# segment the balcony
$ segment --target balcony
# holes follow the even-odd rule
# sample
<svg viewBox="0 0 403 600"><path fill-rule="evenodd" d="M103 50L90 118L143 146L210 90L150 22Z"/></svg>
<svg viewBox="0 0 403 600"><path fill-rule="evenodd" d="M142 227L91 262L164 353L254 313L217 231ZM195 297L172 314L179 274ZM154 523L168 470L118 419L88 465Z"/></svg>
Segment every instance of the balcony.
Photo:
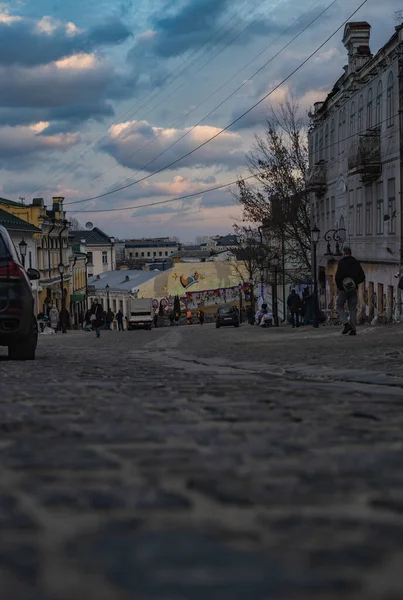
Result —
<svg viewBox="0 0 403 600"><path fill-rule="evenodd" d="M314 192L317 196L321 196L325 194L327 188L326 175L326 169L324 161L320 159L320 161L314 164L308 171L306 181L307 190L310 192Z"/></svg>
<svg viewBox="0 0 403 600"><path fill-rule="evenodd" d="M381 141L379 128L375 130L371 130L359 136L358 140L355 140L350 146L348 158L348 165L349 175L360 174L363 185L369 185L378 179L382 173L381 150Z"/></svg>

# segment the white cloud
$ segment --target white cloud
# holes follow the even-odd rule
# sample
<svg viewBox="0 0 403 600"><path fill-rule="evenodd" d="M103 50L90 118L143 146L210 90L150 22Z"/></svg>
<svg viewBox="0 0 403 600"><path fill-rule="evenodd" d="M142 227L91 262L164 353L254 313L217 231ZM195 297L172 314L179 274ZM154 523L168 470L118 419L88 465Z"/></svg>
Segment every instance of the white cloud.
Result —
<svg viewBox="0 0 403 600"><path fill-rule="evenodd" d="M94 69L101 63L94 54L79 53L69 56L54 62L55 66L59 69L78 70L83 70Z"/></svg>

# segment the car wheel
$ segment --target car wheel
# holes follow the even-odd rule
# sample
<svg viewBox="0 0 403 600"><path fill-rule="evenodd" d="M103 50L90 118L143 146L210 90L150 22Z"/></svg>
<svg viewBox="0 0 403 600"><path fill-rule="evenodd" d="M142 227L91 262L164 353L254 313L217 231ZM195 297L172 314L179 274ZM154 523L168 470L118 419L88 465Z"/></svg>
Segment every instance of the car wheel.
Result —
<svg viewBox="0 0 403 600"><path fill-rule="evenodd" d="M26 337L22 338L16 343L8 346L8 355L10 360L22 361L31 360L35 360L35 354L37 345L38 335L38 327L36 319L33 315L32 317L31 328L29 333Z"/></svg>

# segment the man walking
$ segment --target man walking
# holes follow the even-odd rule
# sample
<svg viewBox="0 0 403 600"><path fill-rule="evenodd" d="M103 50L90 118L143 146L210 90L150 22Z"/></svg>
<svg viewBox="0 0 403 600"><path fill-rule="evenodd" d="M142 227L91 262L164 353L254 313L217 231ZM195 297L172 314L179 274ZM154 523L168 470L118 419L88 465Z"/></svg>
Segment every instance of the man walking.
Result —
<svg viewBox="0 0 403 600"><path fill-rule="evenodd" d="M287 305L290 311L291 315L292 323L292 327L300 327L300 315L302 307L302 302L300 296L296 292L294 288L290 294L287 301Z"/></svg>
<svg viewBox="0 0 403 600"><path fill-rule="evenodd" d="M96 337L100 339L100 332L101 328L104 323L104 312L101 304L99 303L98 298L94 298L92 306L90 310L91 312L90 321L92 325L96 332Z"/></svg>
<svg viewBox="0 0 403 600"><path fill-rule="evenodd" d="M123 320L124 316L122 310L120 309L117 314L116 319L117 317L118 329L120 331L124 331L124 327Z"/></svg>
<svg viewBox="0 0 403 600"><path fill-rule="evenodd" d="M342 333L344 335L348 334L354 336L356 335L357 315L358 286L365 281L365 274L359 262L352 256L350 247L345 247L343 251L344 256L339 262L335 278L338 291L337 306L339 317L344 326ZM350 321L344 308L347 302L350 319Z"/></svg>

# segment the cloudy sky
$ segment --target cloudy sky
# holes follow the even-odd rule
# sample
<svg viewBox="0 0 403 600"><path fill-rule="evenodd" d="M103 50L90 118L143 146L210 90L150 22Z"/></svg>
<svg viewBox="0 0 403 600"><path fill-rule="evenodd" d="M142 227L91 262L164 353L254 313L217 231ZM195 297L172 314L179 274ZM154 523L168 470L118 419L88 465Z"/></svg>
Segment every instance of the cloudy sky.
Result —
<svg viewBox="0 0 403 600"><path fill-rule="evenodd" d="M228 232L241 213L229 189L203 194L204 189L234 180L245 171L245 154L253 142L253 134L262 132L269 107L290 91L298 96L303 111L326 95L347 61L340 32L304 67L245 118L189 156L165 168L211 138L281 82L360 5L361 0L219 0L12 0L0 4L0 195L10 199L42 197L48 202L53 195L64 195L71 215L83 223L89 221L118 237L174 235L191 242L196 236ZM374 52L394 33L394 12L402 8L400 0L368 1L354 18L372 23L371 48ZM138 180L143 181L97 200L79 202ZM189 199L149 207L145 205L201 192ZM113 208L126 209L113 212L93 212ZM252 74L274 57L256 76ZM307 25L328 8L311 26ZM299 35L286 49L282 48Z"/></svg>

